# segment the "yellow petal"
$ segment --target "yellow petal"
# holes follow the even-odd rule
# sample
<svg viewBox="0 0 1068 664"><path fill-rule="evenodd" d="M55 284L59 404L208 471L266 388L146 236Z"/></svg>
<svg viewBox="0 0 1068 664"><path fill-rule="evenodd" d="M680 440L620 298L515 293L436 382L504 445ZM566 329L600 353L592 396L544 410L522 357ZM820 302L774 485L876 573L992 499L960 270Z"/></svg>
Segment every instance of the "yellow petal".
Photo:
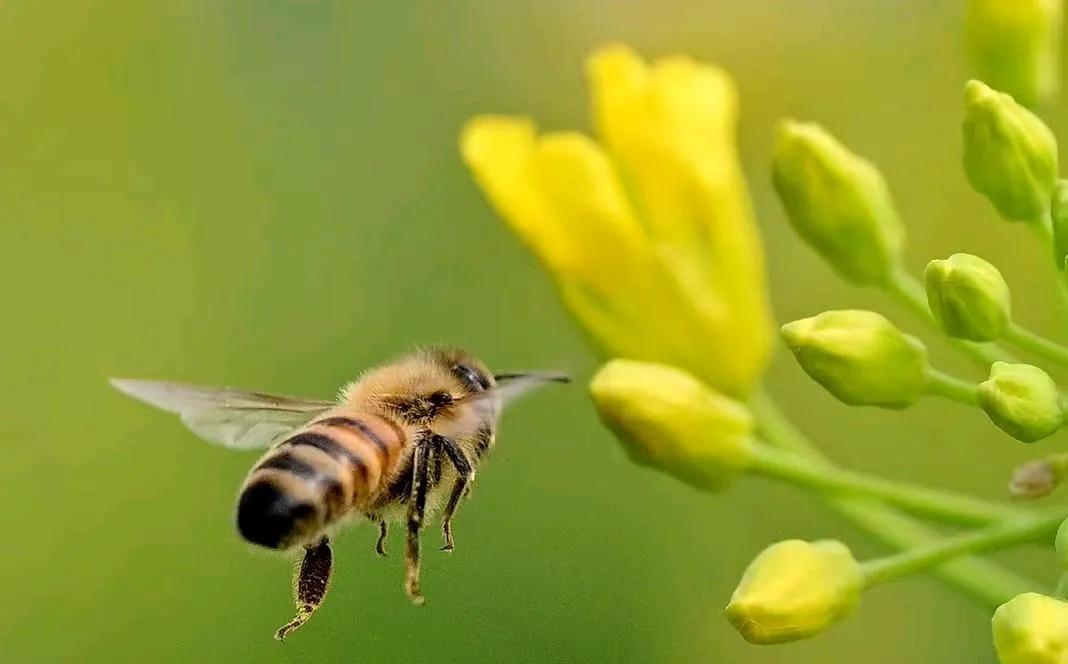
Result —
<svg viewBox="0 0 1068 664"><path fill-rule="evenodd" d="M735 394L744 393L764 370L770 346L770 319L765 290L763 256L734 146L736 95L732 81L721 69L700 65L685 57L671 57L649 67L627 47L612 44L595 53L587 65L593 96L594 116L599 135L619 167L634 197L634 203L663 269L689 305L704 343L730 349L729 353L705 354L688 364L713 385Z"/></svg>
<svg viewBox="0 0 1068 664"><path fill-rule="evenodd" d="M557 222L546 209L538 191L529 177L529 163L537 145L537 136L534 123L527 118L500 116L479 116L468 122L462 130L460 141L460 153L496 211L550 269L562 267L574 261L575 246L566 229Z"/></svg>
<svg viewBox="0 0 1068 664"><path fill-rule="evenodd" d="M620 281L635 273L647 253L643 236L610 161L598 145L589 138L574 132L549 134L539 138L533 124L528 119L484 115L469 122L461 135L461 153L497 211L558 277L576 279L606 295L618 293Z"/></svg>

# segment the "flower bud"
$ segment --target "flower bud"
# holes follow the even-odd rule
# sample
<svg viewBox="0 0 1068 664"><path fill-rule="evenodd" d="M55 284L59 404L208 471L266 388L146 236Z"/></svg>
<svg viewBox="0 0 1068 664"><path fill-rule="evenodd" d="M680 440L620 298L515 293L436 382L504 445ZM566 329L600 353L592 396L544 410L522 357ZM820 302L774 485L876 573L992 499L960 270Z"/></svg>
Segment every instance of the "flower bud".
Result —
<svg viewBox="0 0 1068 664"><path fill-rule="evenodd" d="M1068 258L1068 180L1058 180L1054 187L1051 204L1051 215L1053 240L1054 264L1059 271L1065 271Z"/></svg>
<svg viewBox="0 0 1068 664"><path fill-rule="evenodd" d="M1046 372L1032 365L996 362L992 365L989 378L979 385L978 393L980 406L997 426L1013 437L1023 442L1033 442L1051 435L1062 426L1063 414L1059 390L1053 380Z"/></svg>
<svg viewBox="0 0 1068 664"><path fill-rule="evenodd" d="M851 152L818 125L785 121L779 124L772 165L774 186L792 224L801 237L825 258L842 277L858 284L883 283L899 262L904 240L904 229L883 177L873 164Z"/></svg>
<svg viewBox="0 0 1068 664"><path fill-rule="evenodd" d="M981 82L972 80L965 87L964 145L963 164L968 178L974 189L988 198L1002 216L1007 220L1040 223L1049 210L1051 197L1058 170L1057 145L1052 132L1037 116L1015 102L1011 96L993 90Z"/></svg>
<svg viewBox="0 0 1068 664"><path fill-rule="evenodd" d="M1035 593L1024 593L1004 604L995 611L992 622L994 644L1001 664L1064 664L1068 659L1068 602Z"/></svg>
<svg viewBox="0 0 1068 664"><path fill-rule="evenodd" d="M925 281L928 301L931 311L945 333L950 337L978 341L992 341L1001 337L1010 321L1010 296L1008 287L1000 272L991 264L973 255L958 253L945 260L932 260L925 269Z"/></svg>
<svg viewBox="0 0 1068 664"><path fill-rule="evenodd" d="M807 374L841 401L849 405L869 405L895 409L907 408L922 396L927 385L928 375L927 351L921 341L900 331L882 315L870 311L845 310L831 311L784 325L781 332L785 342Z"/></svg>
<svg viewBox="0 0 1068 664"><path fill-rule="evenodd" d="M967 38L970 57L981 78L998 88L1005 90L1030 107L1053 96L1059 84L1062 0L970 0L967 4Z"/></svg>
<svg viewBox="0 0 1068 664"><path fill-rule="evenodd" d="M746 570L726 609L728 619L747 641L757 644L771 644L792 641L812 636L851 613L859 600L863 580L859 565L846 545L836 541L819 541L811 543L799 540L789 540L774 544L759 554Z"/></svg>
<svg viewBox="0 0 1068 664"><path fill-rule="evenodd" d="M592 379L590 391L601 419L620 439L629 457L638 464L664 471L697 488L704 490L719 490L747 466L751 453L752 420L748 409L742 404L716 392L687 372L667 365L620 359L615 359L604 365Z"/></svg>
<svg viewBox="0 0 1068 664"><path fill-rule="evenodd" d="M1063 453L1052 455L1025 463L1017 467L1014 472L1009 487L1010 493L1013 497L1028 500L1038 499L1046 496L1053 492L1063 480L1068 469L1068 454Z"/></svg>

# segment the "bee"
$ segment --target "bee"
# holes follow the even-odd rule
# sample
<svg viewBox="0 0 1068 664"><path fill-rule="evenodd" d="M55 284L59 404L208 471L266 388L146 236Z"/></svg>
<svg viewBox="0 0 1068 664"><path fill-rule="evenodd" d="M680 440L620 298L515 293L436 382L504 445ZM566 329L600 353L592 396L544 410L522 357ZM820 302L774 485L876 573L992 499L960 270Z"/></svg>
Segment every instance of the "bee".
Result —
<svg viewBox="0 0 1068 664"><path fill-rule="evenodd" d="M552 382L569 382L566 376L550 372L492 374L483 363L458 348L432 346L370 370L342 389L336 401L302 399L226 388L115 378L110 382L123 393L168 412L176 413L190 430L207 441L235 449L270 448L252 468L239 493L235 514L236 530L248 543L274 550L304 552L295 574L296 616L274 634L280 641L304 624L324 601L334 561L329 539L343 526L364 519L378 525L377 554L384 556L389 523L400 522L406 525L404 590L414 604L425 601L420 588L420 533L427 518L441 509L442 551L454 550L452 525L456 512L472 486L476 471L494 445L499 414L506 403L535 387Z"/></svg>

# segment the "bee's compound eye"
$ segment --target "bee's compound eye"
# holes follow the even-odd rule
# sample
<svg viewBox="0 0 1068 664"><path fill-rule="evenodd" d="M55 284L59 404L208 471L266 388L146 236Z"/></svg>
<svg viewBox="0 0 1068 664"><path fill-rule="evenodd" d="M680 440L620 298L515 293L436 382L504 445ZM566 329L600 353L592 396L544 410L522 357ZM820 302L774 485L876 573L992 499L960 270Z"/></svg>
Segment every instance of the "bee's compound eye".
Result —
<svg viewBox="0 0 1068 664"><path fill-rule="evenodd" d="M440 391L432 393L429 397L429 400L432 405L436 407L444 406L452 402L452 395L447 392Z"/></svg>
<svg viewBox="0 0 1068 664"><path fill-rule="evenodd" d="M458 378L471 390L475 392L485 390L490 387L489 379L484 374L468 364L461 363L453 366L452 369L453 374Z"/></svg>

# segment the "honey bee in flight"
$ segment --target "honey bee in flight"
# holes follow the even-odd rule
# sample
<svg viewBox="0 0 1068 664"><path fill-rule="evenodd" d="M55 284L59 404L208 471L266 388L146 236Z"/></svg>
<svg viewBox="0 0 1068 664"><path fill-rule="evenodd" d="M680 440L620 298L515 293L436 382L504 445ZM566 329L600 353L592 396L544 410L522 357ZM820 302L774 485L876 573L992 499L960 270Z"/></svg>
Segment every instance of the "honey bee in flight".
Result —
<svg viewBox="0 0 1068 664"><path fill-rule="evenodd" d="M495 443L495 430L502 406L521 394L547 382L568 382L566 376L553 373L523 373L491 374L483 363L457 348L433 346L371 370L342 389L337 401L308 400L224 388L113 378L112 385L128 395L181 417L182 422L202 439L234 449L271 448L251 469L239 495L236 511L236 530L250 543L275 550L304 549L295 582L296 617L276 632L279 641L306 622L321 603L328 588L333 558L329 538L341 526L364 518L379 525L376 551L382 556L389 522L402 521L406 524L406 593L416 605L424 602L419 583L421 530L427 517L443 506L441 526L445 552L453 549L452 523L459 506L471 487L476 470Z"/></svg>

